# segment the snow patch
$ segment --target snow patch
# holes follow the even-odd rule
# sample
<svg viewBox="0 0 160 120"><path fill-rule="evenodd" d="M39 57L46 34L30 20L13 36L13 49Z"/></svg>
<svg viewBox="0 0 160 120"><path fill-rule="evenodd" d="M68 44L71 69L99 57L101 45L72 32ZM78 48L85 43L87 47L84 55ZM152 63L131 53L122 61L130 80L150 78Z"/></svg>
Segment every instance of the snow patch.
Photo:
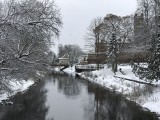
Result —
<svg viewBox="0 0 160 120"><path fill-rule="evenodd" d="M26 80L28 81L24 80L20 80L12 79L9 81L8 87L12 90L10 91L14 91L11 93L4 91L0 94L0 102L3 100L7 99L9 97L14 95L19 92L22 92L26 90L32 85L34 84L34 81L32 80Z"/></svg>
<svg viewBox="0 0 160 120"><path fill-rule="evenodd" d="M122 79L114 77L115 76L125 78L142 82L146 82L135 75L132 71L132 69L130 65L125 64L123 65L119 65L118 68L118 72L116 72L116 74L113 73L110 68L105 67L104 69L98 70L91 72L87 73L83 72L84 73L79 73L80 76L91 81L101 85L114 91L120 92L126 96L127 96L127 99L134 101L144 107L149 109L150 110L159 114L160 114L160 87L151 87L152 89L150 93L149 90L146 89L146 85L134 82L129 81ZM151 83L154 84L158 86L160 86L160 81L156 82L155 81ZM145 64L144 64L145 66L147 65Z"/></svg>
<svg viewBox="0 0 160 120"><path fill-rule="evenodd" d="M75 73L75 66L71 66L73 67L69 67L63 70L65 72L71 74Z"/></svg>

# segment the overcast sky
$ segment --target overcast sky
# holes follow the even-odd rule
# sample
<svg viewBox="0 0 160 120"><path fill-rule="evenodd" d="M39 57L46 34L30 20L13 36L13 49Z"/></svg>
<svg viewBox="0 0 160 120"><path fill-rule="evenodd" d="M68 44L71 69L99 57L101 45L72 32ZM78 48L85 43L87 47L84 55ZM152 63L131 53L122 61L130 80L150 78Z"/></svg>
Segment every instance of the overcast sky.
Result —
<svg viewBox="0 0 160 120"><path fill-rule="evenodd" d="M129 15L134 13L136 9L136 0L55 0L55 2L60 9L61 9L61 13L63 20L63 27L61 30L61 34L60 38L57 43L58 44L76 44L80 45L81 48L84 48L85 42L84 37L86 33L87 29L87 28L92 20L97 17L103 17L110 13L115 14L120 16L124 16Z"/></svg>

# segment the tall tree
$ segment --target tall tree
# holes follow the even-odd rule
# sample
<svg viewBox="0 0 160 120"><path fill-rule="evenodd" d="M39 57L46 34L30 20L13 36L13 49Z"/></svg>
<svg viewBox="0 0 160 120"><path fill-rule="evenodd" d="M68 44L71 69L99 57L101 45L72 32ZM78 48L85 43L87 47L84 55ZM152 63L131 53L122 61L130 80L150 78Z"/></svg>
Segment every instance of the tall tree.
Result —
<svg viewBox="0 0 160 120"><path fill-rule="evenodd" d="M156 31L156 36L154 40L154 43L152 47L155 47L153 48L154 54L152 54L152 57L149 63L149 67L148 67L150 72L152 73L151 76L151 78L153 78L157 80L159 80L160 78L160 2L159 0L155 0L156 10L157 8L157 13L156 17L157 15L156 19L157 17L156 28L157 28Z"/></svg>
<svg viewBox="0 0 160 120"><path fill-rule="evenodd" d="M95 53L95 46L96 48L95 44L98 38L100 41L102 38L101 29L102 25L100 28L100 24L101 25L103 20L102 19L98 17L98 18L93 19L90 24L87 30L87 32L85 36L86 46L85 44L87 52L90 53Z"/></svg>
<svg viewBox="0 0 160 120"><path fill-rule="evenodd" d="M112 33L112 36L109 47L109 49L108 53L109 51L108 56L108 60L109 68L111 65L112 69L112 70L115 74L117 71L117 50L118 52L117 46L117 42L115 33Z"/></svg>
<svg viewBox="0 0 160 120"><path fill-rule="evenodd" d="M104 17L103 26L102 32L103 31L104 40L108 42L109 43L111 36L112 38L112 33L116 33L117 42L120 43L118 48L122 53L124 50L124 45L126 42L130 42L133 41L133 36L134 34L133 33L134 29L133 22L134 24L133 20L133 16L125 16L123 17L112 14L108 14Z"/></svg>
<svg viewBox="0 0 160 120"><path fill-rule="evenodd" d="M104 18L104 24L105 30L104 28L105 31L106 39L109 43L111 36L112 38L112 33L116 33L117 39L121 38L120 37L120 33L122 22L122 17L112 14L107 14Z"/></svg>
<svg viewBox="0 0 160 120"><path fill-rule="evenodd" d="M0 41L0 62L1 64L0 69L1 73L8 73L11 75L10 73L15 73L16 77L22 77L34 74L39 70L44 70L46 65L48 64L46 60L45 59L50 50L49 51L51 40L51 36L59 37L59 28L61 27L62 23L59 10L56 6L54 2L50 2L49 0L42 1L34 0L23 0L21 1L9 0L2 3L1 2L2 5L0 13L0 34L1 32Z"/></svg>
<svg viewBox="0 0 160 120"><path fill-rule="evenodd" d="M144 19L146 28L145 26L144 29L148 28L146 29L149 30L140 36L145 36L143 37L150 41L151 45L150 46L150 56L148 62L148 68L136 67L137 65L133 68L136 70L140 77L145 78L151 82L156 79L157 80L159 80L160 78L160 58L159 60L160 54L160 21L160 1L158 0L139 0L139 5L138 10L142 10L140 11L145 14Z"/></svg>

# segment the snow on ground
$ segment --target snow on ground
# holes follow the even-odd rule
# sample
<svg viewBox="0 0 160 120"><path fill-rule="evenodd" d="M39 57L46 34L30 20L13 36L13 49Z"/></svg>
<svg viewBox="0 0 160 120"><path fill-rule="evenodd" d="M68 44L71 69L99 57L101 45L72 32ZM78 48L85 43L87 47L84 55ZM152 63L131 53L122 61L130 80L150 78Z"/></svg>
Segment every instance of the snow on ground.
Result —
<svg viewBox="0 0 160 120"><path fill-rule="evenodd" d="M160 81L158 82L152 82L157 85L159 86L157 87L155 87L142 84L129 81L123 79L117 78L114 76L121 77L138 81L144 81L138 78L140 77L135 76L135 75L132 71L132 70L131 66L126 64L127 65L119 65L118 67L118 71L115 75L111 70L111 69L106 67L103 69L87 73L85 72L78 74L80 75L84 78L108 88L114 91L120 92L121 93L125 95L127 99L131 100L136 102L142 106L147 108L154 112L157 112L159 115L160 113ZM119 71L120 67L122 72Z"/></svg>
<svg viewBox="0 0 160 120"><path fill-rule="evenodd" d="M75 73L75 66L71 66L73 67L69 67L63 70L64 72L68 73L72 74L70 73Z"/></svg>
<svg viewBox="0 0 160 120"><path fill-rule="evenodd" d="M56 67L58 68L54 68L54 71L58 71L56 72L60 71L60 68Z"/></svg>
<svg viewBox="0 0 160 120"><path fill-rule="evenodd" d="M91 72L90 74L86 73L82 73L82 75L87 76L85 77L92 79L90 80L94 80L94 82L98 83L106 87L111 89L112 90L123 93L124 94L128 94L132 93L134 89L132 89L138 86L142 87L145 85L141 85L138 83L131 83L130 81L122 80L118 78L114 77L115 76L137 80L138 82L139 78L135 76L132 72L132 68L129 66L121 66L118 68L121 68L124 74L124 75L120 72L118 71L115 75L111 70L111 69L106 67L103 69Z"/></svg>
<svg viewBox="0 0 160 120"><path fill-rule="evenodd" d="M154 93L147 97L147 100L143 103L141 103L142 106L147 108L154 112L158 112L156 113L160 114L160 88L156 89L159 90L154 92Z"/></svg>
<svg viewBox="0 0 160 120"><path fill-rule="evenodd" d="M0 102L3 100L7 99L9 97L14 95L19 92L22 92L26 90L32 85L34 84L34 81L32 80L26 80L28 81L24 80L19 80L11 79L8 83L8 85L7 86L11 89L12 93L4 91L0 94Z"/></svg>
<svg viewBox="0 0 160 120"><path fill-rule="evenodd" d="M75 73L75 65L71 67L70 65L68 68L67 68L63 70L65 72L71 74ZM53 69L56 73L57 72L62 71L60 70L61 68L60 67L56 67ZM63 68L63 67L62 66L62 68Z"/></svg>

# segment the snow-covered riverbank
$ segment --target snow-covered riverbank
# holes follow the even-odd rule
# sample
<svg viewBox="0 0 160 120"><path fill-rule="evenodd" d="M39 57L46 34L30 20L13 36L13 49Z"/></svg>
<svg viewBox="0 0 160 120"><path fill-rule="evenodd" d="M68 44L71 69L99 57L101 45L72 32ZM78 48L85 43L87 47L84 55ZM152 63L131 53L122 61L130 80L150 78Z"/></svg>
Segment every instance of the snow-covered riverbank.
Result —
<svg viewBox="0 0 160 120"><path fill-rule="evenodd" d="M34 81L32 80L26 80L28 81L24 80L18 80L12 79L8 81L6 85L9 89L9 91L4 90L6 91L1 91L0 96L0 103L3 99L4 100L10 97L10 96L14 96L16 93L25 91L26 90L32 85L34 84Z"/></svg>
<svg viewBox="0 0 160 120"><path fill-rule="evenodd" d="M138 81L146 82L148 82L140 79L136 76L135 75L132 71L132 69L130 65L119 65L119 69L121 68L121 72L119 71L115 74L110 69L106 67L103 69L87 73L83 72L84 73L78 73L80 76L95 83L99 84L114 91L120 92L121 93L126 96L126 98L139 104L143 107L147 108L152 111L157 113L160 114L160 81L158 82L151 82L158 87L147 85L142 84L134 82L133 82L118 78L116 77L120 77ZM74 69L75 68L69 68L64 71L70 73L72 72L75 72Z"/></svg>

